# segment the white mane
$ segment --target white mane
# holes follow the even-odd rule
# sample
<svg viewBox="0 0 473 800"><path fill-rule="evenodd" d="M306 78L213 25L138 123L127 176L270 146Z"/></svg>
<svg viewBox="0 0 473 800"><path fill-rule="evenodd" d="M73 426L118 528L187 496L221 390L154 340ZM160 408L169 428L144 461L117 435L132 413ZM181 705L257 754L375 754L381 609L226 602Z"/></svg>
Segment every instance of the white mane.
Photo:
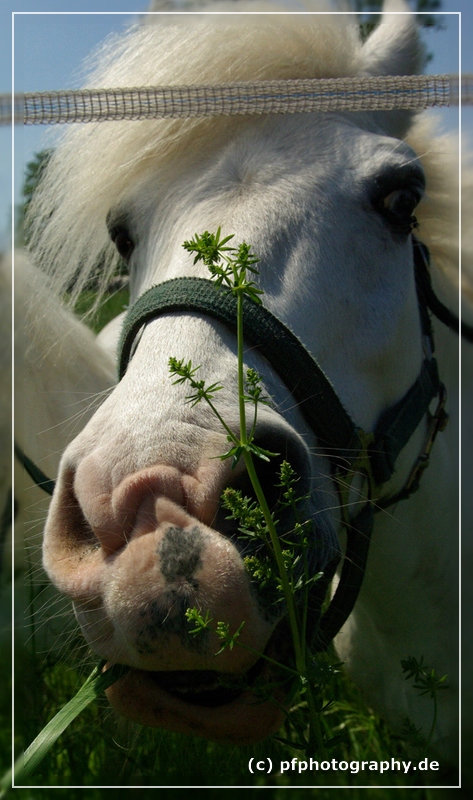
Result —
<svg viewBox="0 0 473 800"><path fill-rule="evenodd" d="M57 292L62 294L73 278L78 294L101 263L100 286L105 287L117 264L116 252L109 241L105 220L110 207L123 199L145 179L155 175L157 185L178 168L179 152L202 154L203 150L216 147L216 141L229 130L245 124L245 117L98 123L72 126L65 131L30 210L29 219L36 262L52 275ZM352 76L363 74L365 68L362 44L354 17L350 15L266 15L253 17L251 25L244 24L247 17L241 14L211 16L196 14L189 25L188 15L152 16L123 35L111 37L96 54L92 64L94 68L87 82L88 87L130 87L134 86L205 83L251 80ZM455 202L457 193L454 181L456 173L449 162L447 141L426 133L424 125L416 125L409 140L421 157L427 172L428 197L419 210L420 232L440 267L450 272L456 269L456 233L451 234L451 220L456 218ZM239 11L250 9L279 10L281 6L265 2L238 4ZM324 0L320 0L309 7L318 10L330 9ZM233 4L216 4L211 9L234 8Z"/></svg>

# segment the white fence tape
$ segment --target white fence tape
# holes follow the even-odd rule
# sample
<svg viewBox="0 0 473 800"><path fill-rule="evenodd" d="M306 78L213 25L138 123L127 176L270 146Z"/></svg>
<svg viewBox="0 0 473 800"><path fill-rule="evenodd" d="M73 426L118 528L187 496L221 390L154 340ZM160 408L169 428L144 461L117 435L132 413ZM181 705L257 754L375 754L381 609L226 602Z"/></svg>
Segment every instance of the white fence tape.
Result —
<svg viewBox="0 0 473 800"><path fill-rule="evenodd" d="M473 105L473 75L456 76L442 75L361 77L232 83L203 86L179 86L120 89L88 89L18 94L12 99L11 95L0 95L0 124L16 123L29 125L62 123L206 116L297 113L317 111L343 111L419 109L457 105Z"/></svg>

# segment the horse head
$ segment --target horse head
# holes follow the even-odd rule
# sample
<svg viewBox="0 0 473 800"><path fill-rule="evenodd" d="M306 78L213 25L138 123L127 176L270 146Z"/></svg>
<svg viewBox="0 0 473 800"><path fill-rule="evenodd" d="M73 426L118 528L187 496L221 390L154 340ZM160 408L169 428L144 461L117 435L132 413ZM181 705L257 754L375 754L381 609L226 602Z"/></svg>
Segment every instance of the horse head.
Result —
<svg viewBox="0 0 473 800"><path fill-rule="evenodd" d="M260 259L258 279L265 307L303 341L356 426L372 432L385 411L395 406L417 380L426 354L413 266L412 230L414 213L424 194L425 178L419 157L404 140L412 121L412 111L381 111L99 124L69 131L53 156L32 208L33 248L42 261L52 263L58 288L74 278L79 292L99 259L106 282L120 257L128 263L132 303L154 284L182 277L207 278L206 268L183 249L182 243L199 231L217 229L249 244ZM131 668L107 693L115 708L138 722L230 742L250 742L264 738L281 724L285 690L276 690L277 704L256 698L251 685L256 676L272 676L261 655L290 662L285 614L252 580L243 563L247 545L221 508L221 494L230 485L249 492L246 470L220 458L228 450L227 434L206 404L188 404L186 386L172 384L167 365L171 356L200 366L199 378L222 385L217 408L231 430L239 431L236 338L226 325L202 312L179 310L153 316L140 330L122 379L63 455L44 536L44 566L56 586L71 598L86 641L100 657ZM421 67L422 51L412 14L387 14L364 44L352 16L207 16L152 19L111 44L91 82L102 86L205 82L252 79L412 74ZM334 454L319 438L274 364L247 342L244 364L262 375L264 392L272 401L259 411L254 441L290 462L300 477L304 518L313 520L310 570L331 574L340 549L338 542L342 513L331 462ZM194 606L235 630L244 622L238 646L221 651L213 630L198 638L191 636L185 610ZM400 491L425 435L419 427L401 452L395 475L383 487L381 499ZM258 465L260 481L273 500L278 459ZM237 689L242 675L250 686ZM349 502L366 502L363 493Z"/></svg>

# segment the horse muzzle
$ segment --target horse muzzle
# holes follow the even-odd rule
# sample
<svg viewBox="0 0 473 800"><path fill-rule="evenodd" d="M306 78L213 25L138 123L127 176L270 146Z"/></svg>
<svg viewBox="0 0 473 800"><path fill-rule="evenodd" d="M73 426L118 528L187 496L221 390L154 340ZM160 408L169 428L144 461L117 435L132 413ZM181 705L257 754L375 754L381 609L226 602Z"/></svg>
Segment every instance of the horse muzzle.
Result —
<svg viewBox="0 0 473 800"><path fill-rule="evenodd" d="M288 685L287 674L276 678L264 655L289 664L292 655L281 633L285 611L284 601L268 600L245 568L244 557L253 546L239 535L238 524L227 521L219 500L225 486L237 486L247 493L249 483L242 463L232 470L230 461L205 457L191 475L174 465L159 463L127 475L107 492L101 460L92 452L74 468L64 463L52 501L44 538L44 565L55 586L72 599L77 620L90 647L106 661L130 666L130 671L107 691L111 702L118 711L140 723L236 743L258 741L278 729L282 721L280 709L253 689L256 683L274 684L279 706L283 704ZM308 486L309 460L299 436L263 423L258 431L261 444L288 457L302 476L301 485ZM275 500L276 466L261 463L260 477L272 505ZM186 614L188 609L196 609L211 622L196 634ZM236 645L224 647L217 633L217 623L223 623L231 635L239 631Z"/></svg>

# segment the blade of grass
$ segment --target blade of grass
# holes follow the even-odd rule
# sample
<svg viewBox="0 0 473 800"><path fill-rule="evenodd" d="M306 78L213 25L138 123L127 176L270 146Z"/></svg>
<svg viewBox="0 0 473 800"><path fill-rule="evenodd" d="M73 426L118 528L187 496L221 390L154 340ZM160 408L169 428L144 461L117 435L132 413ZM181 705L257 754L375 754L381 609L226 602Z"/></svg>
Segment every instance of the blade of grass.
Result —
<svg viewBox="0 0 473 800"><path fill-rule="evenodd" d="M130 668L118 664L103 672L106 661L102 661L92 672L73 698L51 719L29 746L22 757L15 764L15 785L21 784L24 779L32 774L63 732L74 719L94 700L125 673Z"/></svg>

